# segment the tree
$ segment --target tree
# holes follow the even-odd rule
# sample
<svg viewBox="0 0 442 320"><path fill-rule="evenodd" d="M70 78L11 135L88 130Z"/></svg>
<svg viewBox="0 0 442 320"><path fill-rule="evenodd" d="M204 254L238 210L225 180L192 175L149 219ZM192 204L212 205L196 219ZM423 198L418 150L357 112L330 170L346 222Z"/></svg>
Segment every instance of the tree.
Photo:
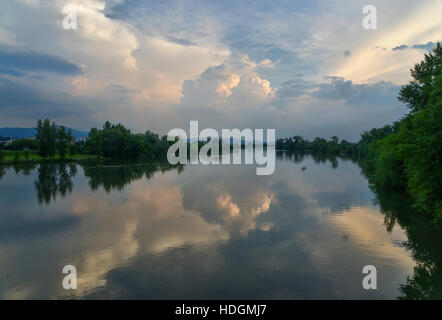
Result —
<svg viewBox="0 0 442 320"><path fill-rule="evenodd" d="M40 118L37 123L36 129L35 140L37 141L38 151L39 149L38 154L44 159L49 155L48 144L48 132L49 134L48 128L49 120L47 119L46 118L43 122Z"/></svg>
<svg viewBox="0 0 442 320"><path fill-rule="evenodd" d="M89 133L88 138L88 143L90 146L92 153L97 156L97 159L100 160L102 152L102 136L100 131L96 128L92 128Z"/></svg>
<svg viewBox="0 0 442 320"><path fill-rule="evenodd" d="M48 144L49 146L49 154L52 160L54 160L57 148L57 127L56 127L54 122L50 125L49 134Z"/></svg>
<svg viewBox="0 0 442 320"><path fill-rule="evenodd" d="M403 129L402 135L408 138L408 143L403 146L404 150L404 164L407 171L408 180L407 187L411 194L415 197L417 205L423 210L434 214L436 218L442 221L442 74L435 79L436 84L429 96L427 105L412 118L409 127Z"/></svg>
<svg viewBox="0 0 442 320"><path fill-rule="evenodd" d="M48 157L54 160L55 156L56 148L57 130L54 123L51 124L49 118L44 120L38 120L37 124L35 137L39 151L39 155L44 159Z"/></svg>
<svg viewBox="0 0 442 320"><path fill-rule="evenodd" d="M76 154L77 151L76 148L73 137L71 128L70 130L69 128L67 135L67 144L68 142L67 150L70 157L71 157Z"/></svg>
<svg viewBox="0 0 442 320"><path fill-rule="evenodd" d="M431 93L436 88L436 80L442 73L442 47L440 43L438 43L432 53L425 54L424 60L420 63L416 64L412 70L411 68L411 75L413 79L409 84L402 87L399 96L399 101L406 103L413 113L417 112L424 109L428 105L428 101Z"/></svg>
<svg viewBox="0 0 442 320"><path fill-rule="evenodd" d="M337 136L333 136L332 138L331 136L331 141L330 141L333 145L337 145L339 142L339 138Z"/></svg>
<svg viewBox="0 0 442 320"><path fill-rule="evenodd" d="M64 160L67 152L68 146L71 140L71 138L67 132L66 133L66 129L64 126L60 126L57 131L57 146L61 160Z"/></svg>
<svg viewBox="0 0 442 320"><path fill-rule="evenodd" d="M415 65L411 72L413 80L402 88L399 95L399 100L406 103L410 109L410 113L398 122L380 129L373 129L369 132L362 135L358 148L366 156L368 164L367 168L372 169L373 175L377 183L384 187L391 187L403 189L413 198L415 208L420 212L426 213L433 217L435 221L442 221L442 114L442 47L438 43L433 52L425 55L424 61Z"/></svg>

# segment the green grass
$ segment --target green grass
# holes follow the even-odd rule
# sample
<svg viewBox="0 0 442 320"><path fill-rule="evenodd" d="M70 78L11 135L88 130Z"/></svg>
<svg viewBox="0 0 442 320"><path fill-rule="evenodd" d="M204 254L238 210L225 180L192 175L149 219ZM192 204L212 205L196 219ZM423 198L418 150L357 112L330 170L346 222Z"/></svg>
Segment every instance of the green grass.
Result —
<svg viewBox="0 0 442 320"><path fill-rule="evenodd" d="M3 164L12 163L35 162L45 161L38 155L36 151L29 151L28 158L26 158L26 151L17 151L3 150L3 159L0 160L0 163L5 163ZM80 160L91 160L96 159L96 156L90 155L77 154L72 156L66 156L65 160L79 161ZM54 160L46 158L46 161L60 161L60 157L57 153ZM18 159L16 155L17 155L18 153Z"/></svg>

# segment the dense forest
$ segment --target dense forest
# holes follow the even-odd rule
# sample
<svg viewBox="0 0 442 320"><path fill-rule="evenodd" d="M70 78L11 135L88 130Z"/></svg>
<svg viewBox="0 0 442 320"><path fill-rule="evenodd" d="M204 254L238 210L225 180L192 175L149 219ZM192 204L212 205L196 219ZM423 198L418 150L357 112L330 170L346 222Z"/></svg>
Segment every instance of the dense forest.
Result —
<svg viewBox="0 0 442 320"><path fill-rule="evenodd" d="M413 200L413 206L420 212L429 214L438 222L442 221L442 100L442 48L439 42L433 52L426 54L424 60L420 63L415 65L411 72L413 80L402 88L399 94L399 100L405 103L410 110L404 118L392 125L388 125L382 128L363 133L357 147L363 159L363 165L372 180L373 178L379 186L397 189L406 191Z"/></svg>

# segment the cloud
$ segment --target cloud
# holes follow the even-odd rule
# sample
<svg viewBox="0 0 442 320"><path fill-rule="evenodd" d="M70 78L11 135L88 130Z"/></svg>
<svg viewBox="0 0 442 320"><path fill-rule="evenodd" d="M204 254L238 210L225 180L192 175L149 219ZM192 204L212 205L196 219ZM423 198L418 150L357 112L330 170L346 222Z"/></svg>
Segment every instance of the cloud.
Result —
<svg viewBox="0 0 442 320"><path fill-rule="evenodd" d="M185 81L182 88L182 97L179 103L173 107L174 112L178 113L180 121L179 126L188 126L188 120L199 119L203 125L219 128L234 127L253 127L262 121L263 114L269 112L273 109L271 100L275 92L269 81L259 75L257 71L263 64L250 60L247 56L237 56L230 59L221 65L207 68L200 76L193 80Z"/></svg>
<svg viewBox="0 0 442 320"><path fill-rule="evenodd" d="M313 92L313 96L323 99L332 100L344 100L349 104L357 107L358 104L367 105L384 105L395 104L397 95L399 91L400 87L388 82L383 82L383 81L371 84L355 84L350 80L346 80L340 77L326 77L328 82L319 84Z"/></svg>
<svg viewBox="0 0 442 320"><path fill-rule="evenodd" d="M391 50L395 51L399 50L400 51L407 49L409 47L406 45L402 45L400 46L395 47Z"/></svg>
<svg viewBox="0 0 442 320"><path fill-rule="evenodd" d="M124 86L125 85L117 84L109 84L106 88L107 91L115 93L124 94L128 94L136 91L132 90L131 90Z"/></svg>
<svg viewBox="0 0 442 320"><path fill-rule="evenodd" d="M2 46L4 47L0 47L0 66L2 67L31 72L47 72L68 75L77 75L81 74L81 69L76 65L56 56L42 53L38 53L28 50L18 49Z"/></svg>
<svg viewBox="0 0 442 320"><path fill-rule="evenodd" d="M89 95L81 93L79 94L72 94L62 90L52 90L52 88L45 88L33 83L34 82L46 84L49 80L32 79L29 85L27 81L21 81L22 77L18 78L6 78L0 76L0 112L2 116L0 119L0 126L10 126L15 121L19 121L19 126L28 127L34 126L37 120L41 118L49 118L58 123L68 125L75 128L87 131L92 127L100 126L108 119L117 119L115 112L116 106L127 105L127 115L132 115L130 96L132 92L126 88L116 85L99 91L98 94ZM82 91L87 84L87 78L74 78L72 85L76 86L76 90Z"/></svg>
<svg viewBox="0 0 442 320"><path fill-rule="evenodd" d="M411 46L405 45L401 45L393 48L392 50L395 51L402 51L408 49L419 49L428 51L432 51L436 46L437 42L434 42L430 41L424 44L415 44Z"/></svg>
<svg viewBox="0 0 442 320"><path fill-rule="evenodd" d="M50 93L11 81L0 78L0 97L2 102L0 108L2 114L2 118L6 119L9 117L20 116L28 119L32 119L32 124L36 119L45 117L54 118L62 116L63 117L72 115L83 116L87 116L87 102L75 98L64 92Z"/></svg>
<svg viewBox="0 0 442 320"><path fill-rule="evenodd" d="M192 41L187 39L177 38L170 36L166 38L168 39L168 40L175 43L186 46L192 46L197 45L196 43Z"/></svg>
<svg viewBox="0 0 442 320"><path fill-rule="evenodd" d="M0 74L9 75L16 77L21 77L25 75L24 73L19 71L9 69L1 68L0 66Z"/></svg>
<svg viewBox="0 0 442 320"><path fill-rule="evenodd" d="M281 99L292 98L303 96L308 96L322 100L332 101L336 101L340 100L354 107L372 105L383 105L396 104L396 97L401 87L384 81L369 84L356 84L341 77L326 76L323 81L317 83L307 81L301 78L286 82L277 90L277 97Z"/></svg>
<svg viewBox="0 0 442 320"><path fill-rule="evenodd" d="M417 49L421 49L429 51L433 50L436 46L436 43L431 41L425 44L416 44L412 46L412 48Z"/></svg>
<svg viewBox="0 0 442 320"><path fill-rule="evenodd" d="M292 79L285 82L277 89L277 97L281 99L298 97L302 95L305 95L312 91L317 85L309 81L302 77Z"/></svg>

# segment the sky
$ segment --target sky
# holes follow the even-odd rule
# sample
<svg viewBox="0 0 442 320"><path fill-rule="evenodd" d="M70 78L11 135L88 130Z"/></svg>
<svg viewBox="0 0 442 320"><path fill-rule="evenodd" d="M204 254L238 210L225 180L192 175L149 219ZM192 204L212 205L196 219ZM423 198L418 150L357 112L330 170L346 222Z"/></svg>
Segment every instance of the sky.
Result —
<svg viewBox="0 0 442 320"><path fill-rule="evenodd" d="M263 1L255 0L176 0L154 1L126 0L3 0L0 4L0 127L34 127L38 118L49 118L59 124L86 131L93 127L101 127L106 120L123 124L135 132L153 131L164 135L175 127L189 130L189 120L198 120L200 128L249 128L276 129L277 137L300 135L308 138L337 136L355 142L361 132L399 120L408 110L397 98L400 87L410 81L409 69L442 39L442 0L393 0L389 1L367 0L314 0L310 1L284 0ZM367 4L375 6L377 14L377 29L363 29L364 9ZM66 30L63 26L65 6L75 9L78 28Z"/></svg>

